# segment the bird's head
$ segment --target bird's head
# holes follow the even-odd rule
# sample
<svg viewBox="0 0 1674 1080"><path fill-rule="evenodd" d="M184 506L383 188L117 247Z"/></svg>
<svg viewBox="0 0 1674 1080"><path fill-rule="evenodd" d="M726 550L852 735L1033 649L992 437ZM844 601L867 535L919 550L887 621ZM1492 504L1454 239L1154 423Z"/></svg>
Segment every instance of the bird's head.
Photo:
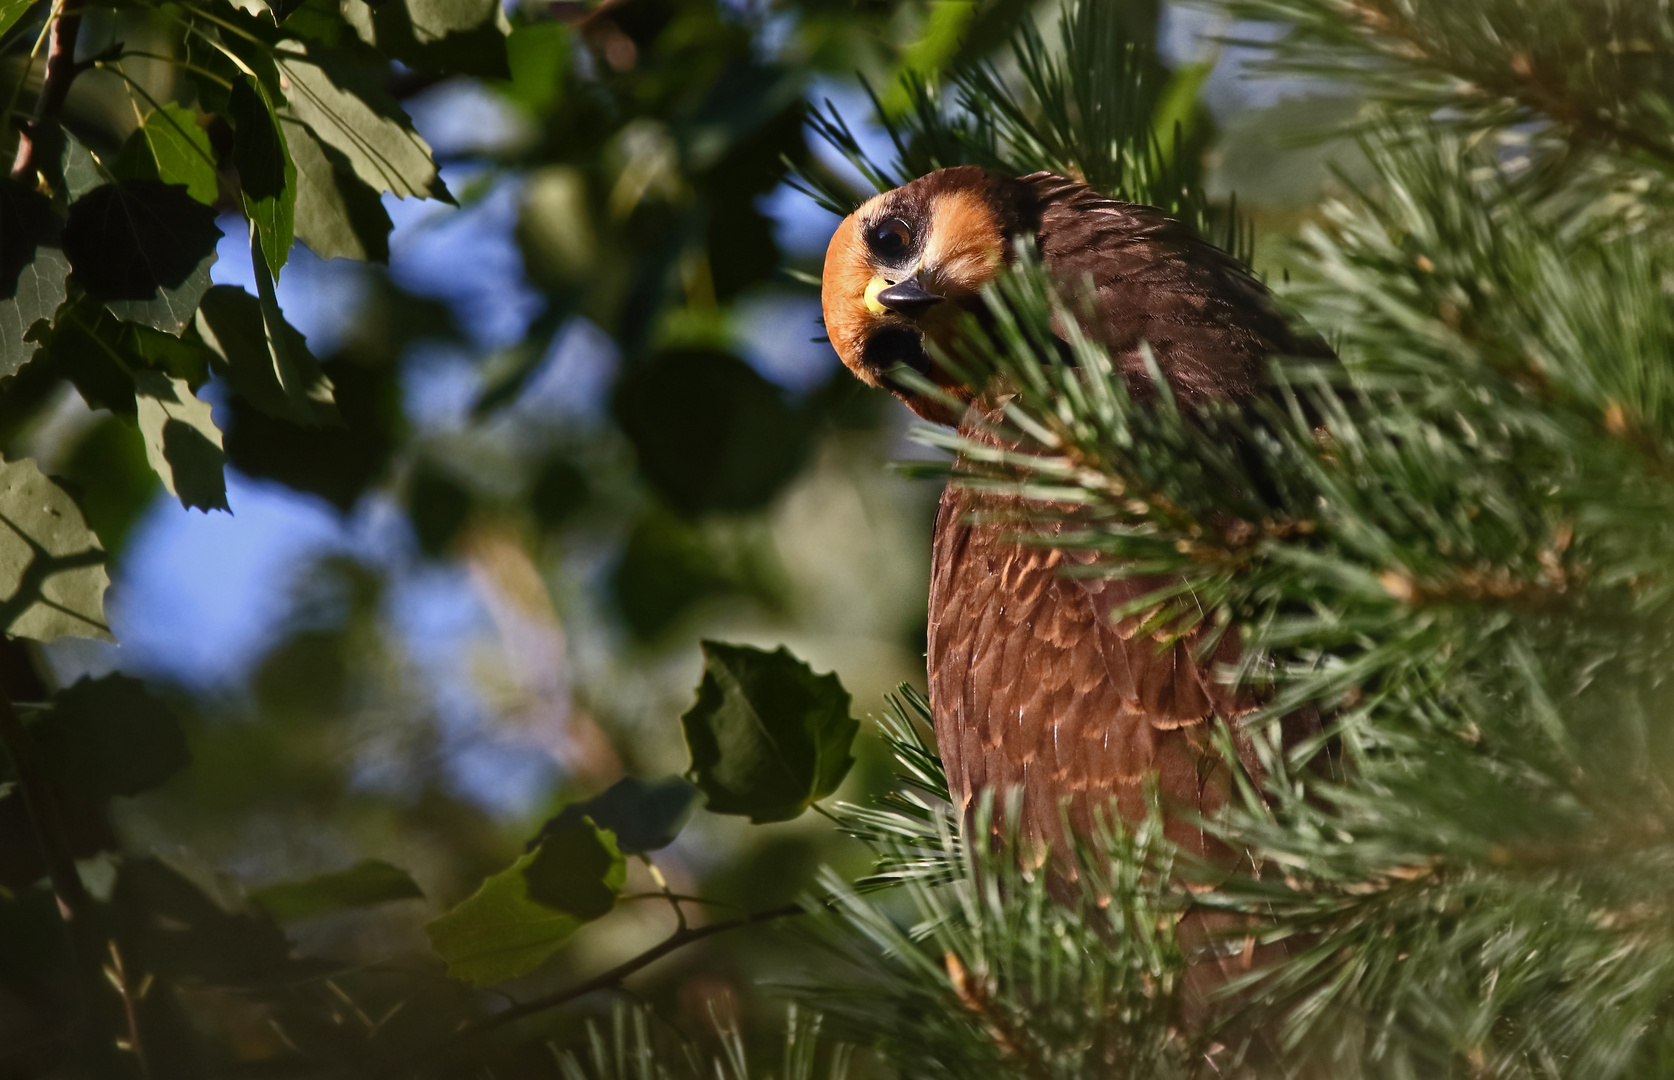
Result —
<svg viewBox="0 0 1674 1080"><path fill-rule="evenodd" d="M904 364L967 401L972 392L932 364L925 345L927 339L945 348L952 344L962 312L979 308L979 290L994 276L1007 257L1007 238L1024 229L1015 182L970 165L936 171L868 201L840 223L829 245L823 270L822 299L825 326L832 344L845 365L867 384L888 388L924 418L939 423L957 423L947 406L912 392L890 374Z"/></svg>

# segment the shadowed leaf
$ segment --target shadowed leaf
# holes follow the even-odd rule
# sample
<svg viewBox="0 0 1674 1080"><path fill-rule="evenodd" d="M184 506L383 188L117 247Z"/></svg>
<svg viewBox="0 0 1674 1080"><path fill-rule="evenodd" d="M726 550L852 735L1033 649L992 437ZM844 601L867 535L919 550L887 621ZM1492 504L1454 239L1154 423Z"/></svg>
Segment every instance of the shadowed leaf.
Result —
<svg viewBox="0 0 1674 1080"><path fill-rule="evenodd" d="M332 396L332 385L312 356L301 333L281 321L278 334L274 334L258 300L236 286L218 285L206 292L196 322L199 332L223 362L217 365L238 395L263 412L304 426L335 423L338 419Z"/></svg>
<svg viewBox="0 0 1674 1080"><path fill-rule="evenodd" d="M235 130L233 159L238 169L243 205L259 239L259 251L270 273L276 277L285 263L293 241L296 174L274 104L267 89L257 80L247 77L235 82L230 95L229 111Z"/></svg>
<svg viewBox="0 0 1674 1080"><path fill-rule="evenodd" d="M681 719L693 763L688 775L705 794L710 811L749 816L755 824L794 819L815 802L834 792L854 762L849 750L860 726L849 714L850 698L835 674L815 675L809 667L783 647L771 653L750 647L704 641L705 670L694 705Z"/></svg>
<svg viewBox="0 0 1674 1080"><path fill-rule="evenodd" d="M210 283L209 269L216 257L216 243L221 236L213 209L192 198L183 187L156 180L125 180L98 186L71 204L62 243L78 283L119 318L179 335Z"/></svg>
<svg viewBox="0 0 1674 1080"><path fill-rule="evenodd" d="M7 177L0 177L0 377L12 375L35 354L38 345L24 339L37 320L50 319L67 294L66 280L71 267L59 244L60 225L46 197Z"/></svg>
<svg viewBox="0 0 1674 1080"><path fill-rule="evenodd" d="M58 782L81 795L96 799L136 795L159 785L191 762L191 756L173 708L149 692L142 680L115 673L95 680L85 677L54 695L51 707L30 725L30 734L46 766Z"/></svg>
<svg viewBox="0 0 1674 1080"><path fill-rule="evenodd" d="M221 434L213 422L210 405L194 396L187 382L156 371L144 370L134 373L138 422L145 441L148 461L171 494L177 495L184 507L205 510L228 509L223 468L226 461Z"/></svg>
<svg viewBox="0 0 1674 1080"><path fill-rule="evenodd" d="M250 898L278 922L285 923L357 907L365 907L403 899L422 898L423 892L406 872L384 861L367 858L345 871L321 875L301 881L275 884L255 891Z"/></svg>
<svg viewBox="0 0 1674 1080"><path fill-rule="evenodd" d="M660 849L673 842L696 807L698 790L682 776L668 776L655 781L645 781L635 777L626 777L592 798L566 806L543 829L538 840L563 832L584 819L590 819L597 827L611 831L616 837L619 848L626 854L638 854Z"/></svg>

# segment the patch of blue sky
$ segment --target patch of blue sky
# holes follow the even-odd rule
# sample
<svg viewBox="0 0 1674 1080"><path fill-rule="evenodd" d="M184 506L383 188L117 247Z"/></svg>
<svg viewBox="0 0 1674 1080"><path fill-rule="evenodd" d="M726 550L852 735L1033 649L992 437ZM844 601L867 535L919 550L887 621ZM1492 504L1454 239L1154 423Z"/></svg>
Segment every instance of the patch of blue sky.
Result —
<svg viewBox="0 0 1674 1080"><path fill-rule="evenodd" d="M364 265L344 259L322 260L301 244L296 244L276 283L276 296L287 320L306 337L310 350L320 357L329 356L343 341L366 295ZM239 286L254 296L257 290L252 266L247 227L241 215L225 214L217 221L224 235L217 247L217 260L210 269L213 283Z"/></svg>
<svg viewBox="0 0 1674 1080"><path fill-rule="evenodd" d="M1254 65L1268 54L1259 44L1231 44L1227 39L1256 43L1277 40L1287 29L1281 24L1232 19L1207 7L1182 3L1163 4L1158 33L1158 51L1170 66L1206 62L1215 65L1203 86L1202 98L1216 118L1222 120L1238 110L1270 107L1284 100L1319 92L1329 87L1324 81L1270 75L1256 70Z"/></svg>
<svg viewBox="0 0 1674 1080"><path fill-rule="evenodd" d="M319 556L352 547L353 526L322 501L268 482L251 480L230 468L227 472L228 497L235 514L188 511L171 497L158 498L138 525L124 552L120 576L107 595L107 610L120 645L117 660L124 669L201 686L233 686L274 641L291 608L297 574Z"/></svg>
<svg viewBox="0 0 1674 1080"><path fill-rule="evenodd" d="M821 306L816 298L803 294L776 291L755 294L745 298L737 305L736 330L742 355L761 374L797 396L807 393L827 381L840 363L829 342L824 340L824 330L820 322Z"/></svg>
<svg viewBox="0 0 1674 1080"><path fill-rule="evenodd" d="M553 340L545 355L510 411L521 421L547 425L556 420L590 422L601 421L609 408L610 396L620 362L620 352L612 338L589 319L577 316L568 320Z"/></svg>
<svg viewBox="0 0 1674 1080"><path fill-rule="evenodd" d="M487 190L458 208L436 208L436 204L385 197L385 206L397 226L391 237L390 273L397 284L416 294L446 302L473 343L485 350L507 347L520 341L545 303L539 292L528 282L514 234L523 187L521 176L502 174L489 178ZM458 166L442 166L443 179L456 194L481 175L481 170Z"/></svg>

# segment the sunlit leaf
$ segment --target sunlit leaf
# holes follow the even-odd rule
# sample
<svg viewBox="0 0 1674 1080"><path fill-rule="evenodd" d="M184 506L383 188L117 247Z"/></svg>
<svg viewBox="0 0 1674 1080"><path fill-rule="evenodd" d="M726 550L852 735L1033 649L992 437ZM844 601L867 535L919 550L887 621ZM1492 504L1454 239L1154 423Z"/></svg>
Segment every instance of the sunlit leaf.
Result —
<svg viewBox="0 0 1674 1080"><path fill-rule="evenodd" d="M706 796L708 810L749 816L754 823L790 820L800 815L810 805L834 792L854 762L849 750L860 725L849 715L850 697L835 674L815 675L809 666L783 648L770 653L756 648L704 641L705 669L694 706L681 718L692 761L689 775Z"/></svg>
<svg viewBox="0 0 1674 1080"><path fill-rule="evenodd" d="M425 928L434 949L448 964L448 975L482 987L531 973L543 965L578 928L610 911L626 877L625 861L612 834L581 820L546 836L538 847L483 883L477 892Z"/></svg>
<svg viewBox="0 0 1674 1080"><path fill-rule="evenodd" d="M103 596L108 583L103 549L67 492L42 474L32 459L0 462L0 627L10 636L49 641L68 636L113 640L103 610Z"/></svg>
<svg viewBox="0 0 1674 1080"><path fill-rule="evenodd" d="M0 35L5 34L23 15L29 8L34 0L0 0Z"/></svg>
<svg viewBox="0 0 1674 1080"><path fill-rule="evenodd" d="M71 204L63 233L63 248L81 286L120 319L140 323L174 334L180 334L210 283L209 268L216 258L216 243L222 234L216 226L214 210L192 198L183 187L154 180L123 180L98 186Z"/></svg>
<svg viewBox="0 0 1674 1080"><path fill-rule="evenodd" d="M49 320L66 298L70 264L60 248L60 225L46 197L7 177L0 177L0 377L12 375L35 354L38 345L25 339L37 320Z"/></svg>
<svg viewBox="0 0 1674 1080"><path fill-rule="evenodd" d="M198 331L220 359L218 366L237 394L265 413L305 426L337 423L330 380L322 373L300 333L281 320L275 334L259 300L238 287L221 285L211 288L205 295L198 314Z"/></svg>
<svg viewBox="0 0 1674 1080"><path fill-rule="evenodd" d="M584 819L614 834L620 849L627 854L638 854L660 849L673 842L696 807L698 792L691 782L680 776L667 776L653 782L627 776L594 797L568 805L543 828L540 838L565 831Z"/></svg>
<svg viewBox="0 0 1674 1080"><path fill-rule="evenodd" d="M276 277L285 263L293 240L296 193L296 173L272 97L260 81L246 77L235 82L230 95L229 111L235 129L234 160L238 169L244 209L259 237L259 251L270 273Z"/></svg>
<svg viewBox="0 0 1674 1080"><path fill-rule="evenodd" d="M194 199L212 205L217 201L219 186L215 158L207 132L198 124L196 113L170 102L148 113L143 122L127 139L113 169L119 177L133 179L153 179L184 186Z"/></svg>
<svg viewBox="0 0 1674 1080"><path fill-rule="evenodd" d="M114 673L97 679L84 677L53 695L51 706L30 724L30 735L54 779L90 799L131 796L158 786L191 763L191 756L173 708L148 690L141 680Z"/></svg>
<svg viewBox="0 0 1674 1080"><path fill-rule="evenodd" d="M281 924L352 908L370 906L404 899L423 898L423 892L405 871L381 860L367 859L344 871L321 875L301 881L281 883L265 887L251 894L251 899Z"/></svg>
<svg viewBox="0 0 1674 1080"><path fill-rule="evenodd" d="M339 152L321 144L307 126L288 116L282 116L288 143L297 172L297 193L294 222L296 238L322 258L348 258L365 261L388 262L388 235L393 225L376 191L356 177L347 160Z"/></svg>
<svg viewBox="0 0 1674 1080"><path fill-rule="evenodd" d="M511 28L498 0L384 0L370 6L362 0L345 0L342 14L364 41L405 64L422 69L490 78L506 78L509 74L506 57L506 35Z"/></svg>
<svg viewBox="0 0 1674 1080"><path fill-rule="evenodd" d="M223 467L226 461L221 434L211 418L211 406L195 397L186 381L152 370L134 372L138 423L145 442L148 461L169 492L177 496L185 508L228 510Z"/></svg>
<svg viewBox="0 0 1674 1080"><path fill-rule="evenodd" d="M281 115L305 123L320 141L340 152L358 178L375 190L391 192L401 197L445 197L428 144L412 129L411 120L392 96L364 70L342 63L317 47L305 53L292 43L276 53L277 63L287 84L287 104Z"/></svg>

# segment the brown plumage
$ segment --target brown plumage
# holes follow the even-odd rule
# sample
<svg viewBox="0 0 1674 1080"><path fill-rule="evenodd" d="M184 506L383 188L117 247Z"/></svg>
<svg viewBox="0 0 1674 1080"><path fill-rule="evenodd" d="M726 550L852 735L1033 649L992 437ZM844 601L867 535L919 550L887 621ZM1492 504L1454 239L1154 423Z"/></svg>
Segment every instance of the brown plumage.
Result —
<svg viewBox="0 0 1674 1080"><path fill-rule="evenodd" d="M1163 648L1111 612L1163 582L1065 576L1063 567L1092 555L1006 539L1022 507L1016 499L971 491L955 481L943 493L934 533L927 663L936 736L954 797L965 806L979 790L1022 788L1026 830L1038 840L1056 836L1060 799L1069 798L1072 825L1089 829L1094 811L1114 800L1124 817L1143 815L1145 779L1155 775L1173 840L1200 854L1222 861L1235 859L1188 824L1184 812L1211 815L1227 798L1229 771L1209 743L1213 717L1235 721L1257 702L1214 678L1214 667L1237 660L1238 642L1229 634L1207 667L1193 659L1191 639ZM1072 180L1042 172L1016 179L964 167L941 170L867 202L839 226L826 256L822 295L827 332L844 363L864 381L891 389L921 416L982 439L996 389L960 387L929 361L924 338L951 345L962 310L982 315L978 292L1011 256L1011 237L1031 234L1047 268L1065 295L1092 301L1083 332L1109 347L1140 401L1150 392L1139 346L1147 342L1176 395L1186 406L1212 398L1246 400L1259 391L1267 358L1275 354L1330 356L1319 340L1295 334L1262 285L1232 258L1155 208L1114 201ZM961 416L906 389L890 373L904 363L970 403Z"/></svg>

